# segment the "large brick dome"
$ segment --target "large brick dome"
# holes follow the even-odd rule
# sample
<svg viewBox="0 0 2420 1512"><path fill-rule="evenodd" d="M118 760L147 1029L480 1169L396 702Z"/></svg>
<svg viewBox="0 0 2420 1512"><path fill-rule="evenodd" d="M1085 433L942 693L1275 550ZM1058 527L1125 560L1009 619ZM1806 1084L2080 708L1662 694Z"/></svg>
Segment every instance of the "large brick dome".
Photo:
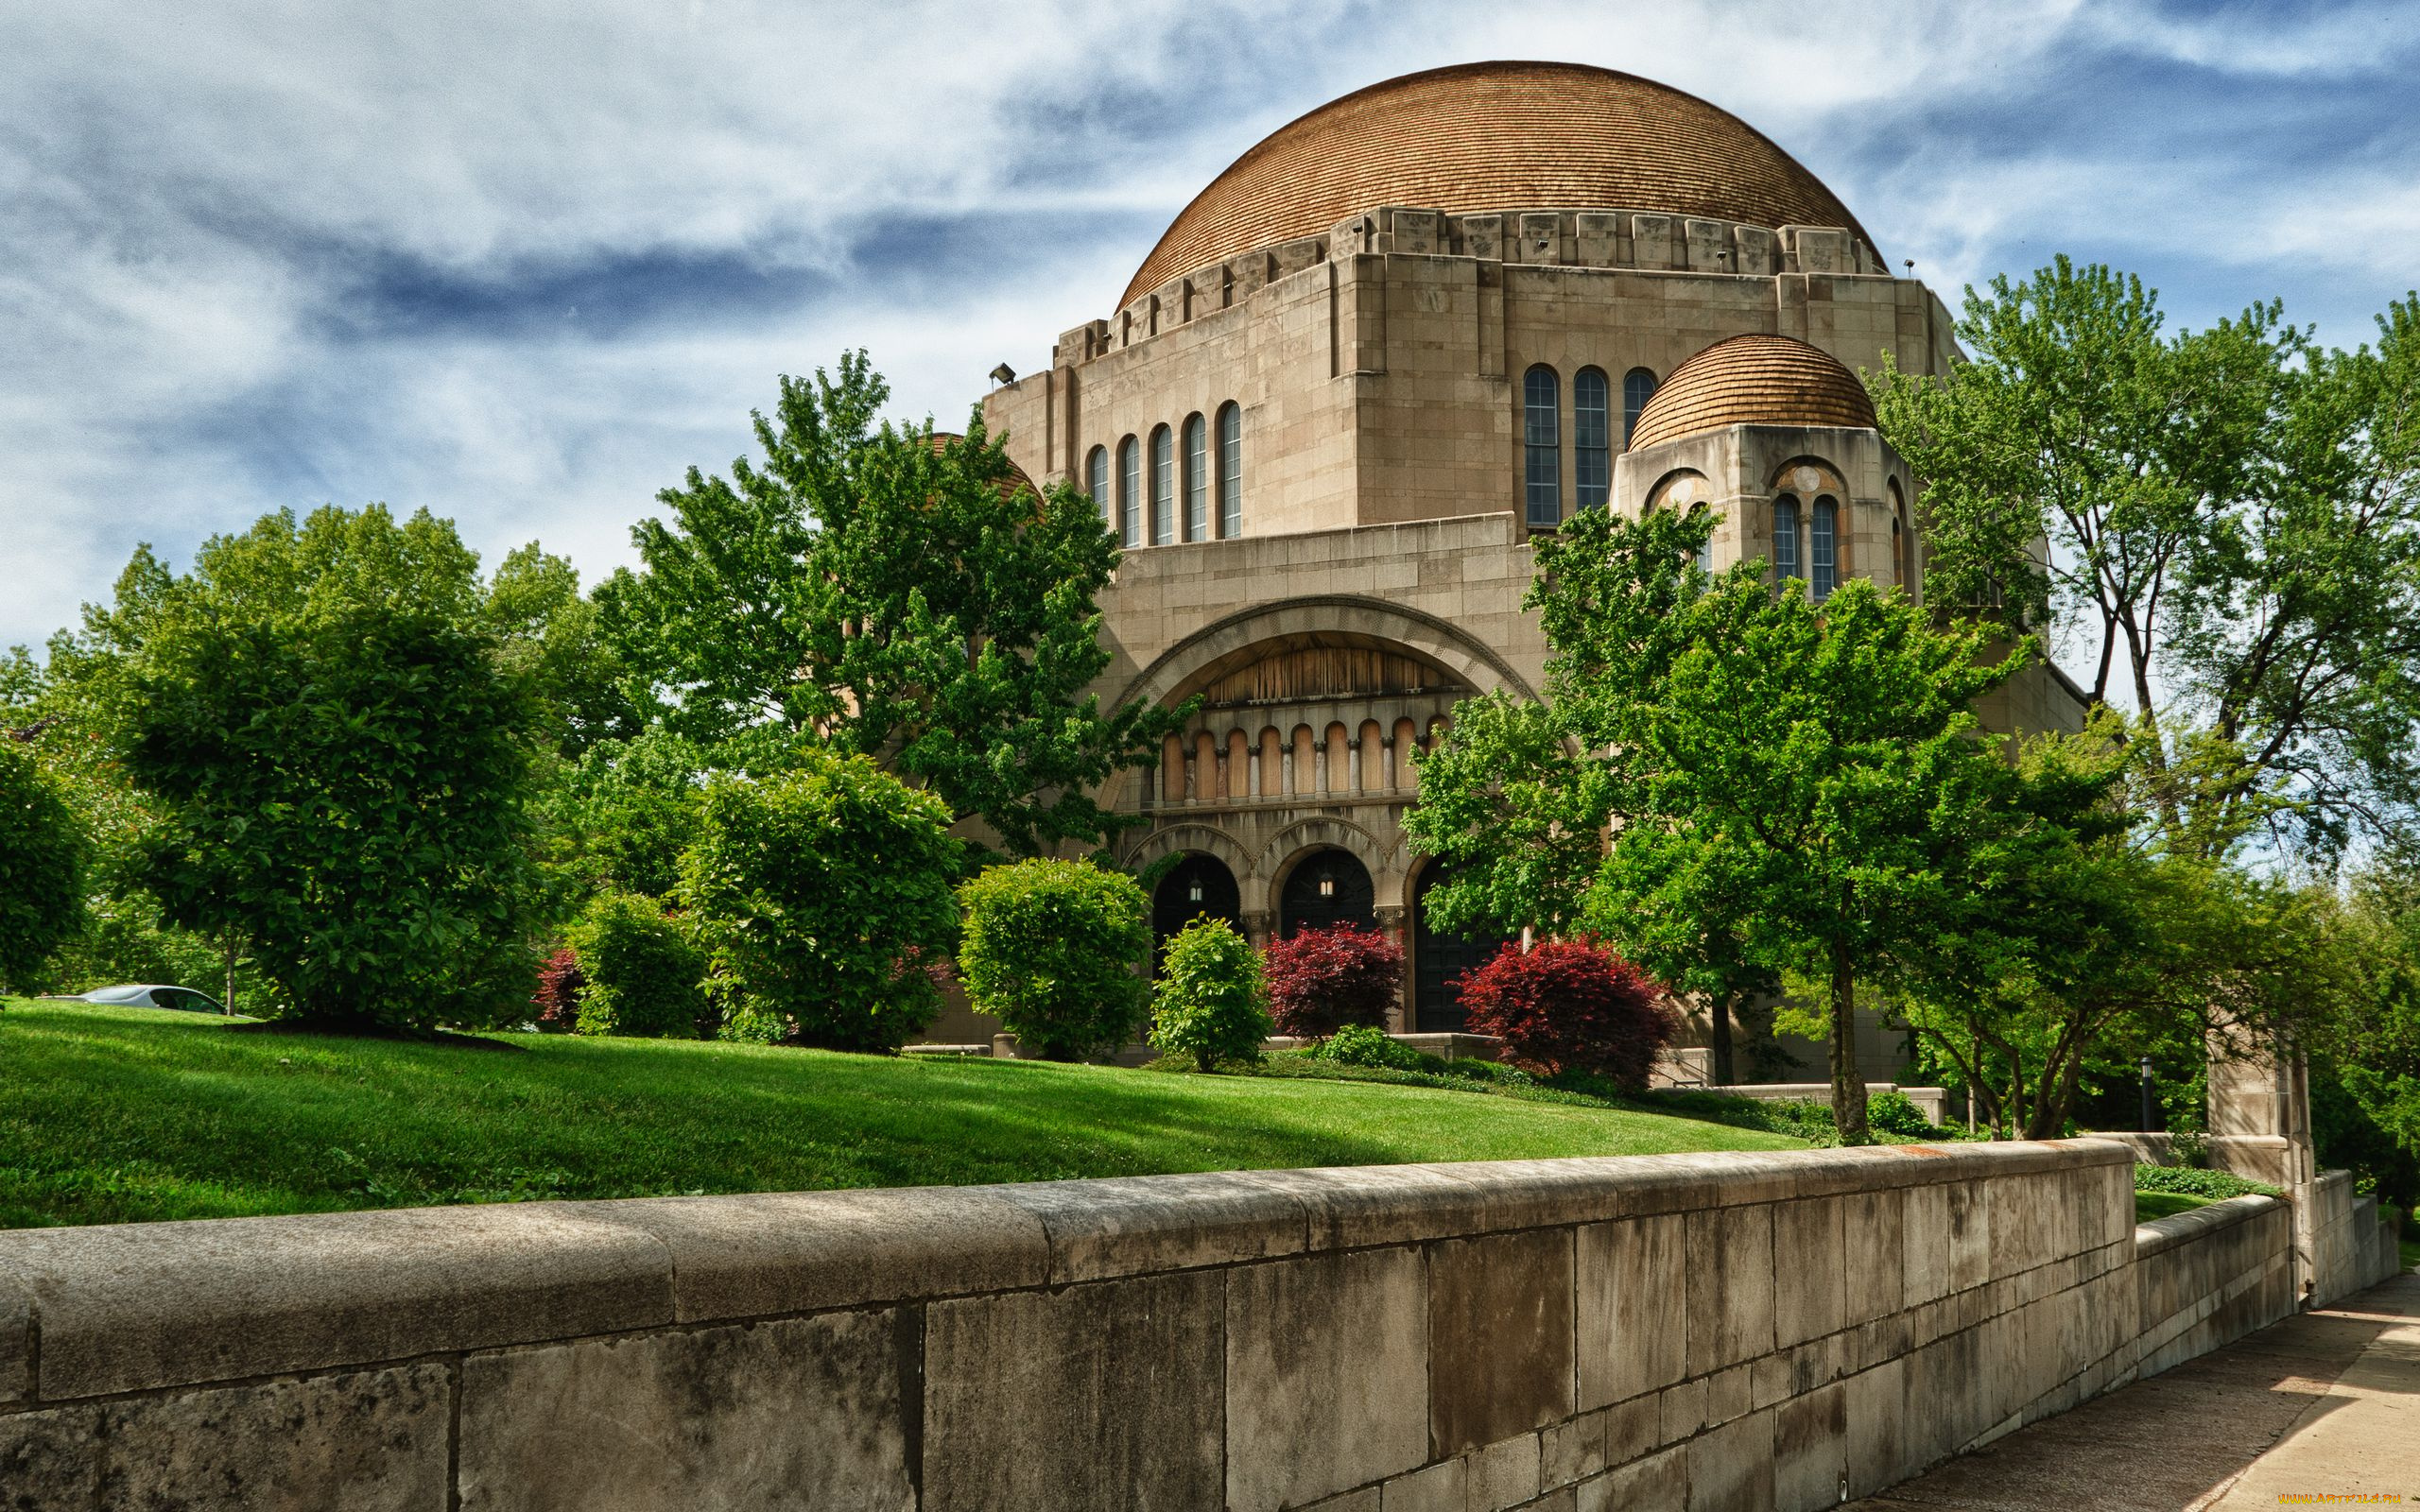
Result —
<svg viewBox="0 0 2420 1512"><path fill-rule="evenodd" d="M1810 344L1788 336L1752 334L1732 337L1701 351L1675 369L1641 411L1629 444L1635 451L1703 432L1745 424L1873 428L1878 423L1871 400L1857 376L1836 358Z"/></svg>
<svg viewBox="0 0 2420 1512"><path fill-rule="evenodd" d="M1195 268L1259 248L1323 232L1351 215L1391 203L1475 215L1524 209L1600 207L1704 216L1777 228L1789 224L1843 227L1874 245L1841 202L1801 164L1746 123L1700 98L1637 77L1585 65L1546 62L1484 62L1430 70L1373 85L1316 109L1268 136L1223 172L1177 216L1130 283L1121 305Z"/></svg>

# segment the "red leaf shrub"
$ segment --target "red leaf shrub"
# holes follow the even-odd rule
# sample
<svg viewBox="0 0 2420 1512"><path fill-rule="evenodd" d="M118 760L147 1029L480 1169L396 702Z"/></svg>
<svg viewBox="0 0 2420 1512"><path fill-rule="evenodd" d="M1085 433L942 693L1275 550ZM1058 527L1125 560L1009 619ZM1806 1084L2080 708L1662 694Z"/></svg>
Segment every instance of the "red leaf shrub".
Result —
<svg viewBox="0 0 2420 1512"><path fill-rule="evenodd" d="M1494 958L1460 978L1460 997L1470 1031L1501 1037L1506 1042L1506 1059L1520 1068L1546 1074L1571 1070L1607 1077L1633 1091L1645 1090L1651 1066L1676 1028L1658 984L1631 963L1589 941L1546 941L1524 954L1516 944L1507 944Z"/></svg>
<svg viewBox="0 0 2420 1512"><path fill-rule="evenodd" d="M1405 959L1400 946L1375 931L1347 923L1307 931L1270 944L1263 956L1271 1014L1280 1033L1322 1040L1346 1024L1384 1025L1388 1011L1399 1002Z"/></svg>
<svg viewBox="0 0 2420 1512"><path fill-rule="evenodd" d="M586 981L574 952L567 946L558 949L542 966L531 1005L537 1010L535 1022L543 1032L575 1033L578 1018L578 997Z"/></svg>

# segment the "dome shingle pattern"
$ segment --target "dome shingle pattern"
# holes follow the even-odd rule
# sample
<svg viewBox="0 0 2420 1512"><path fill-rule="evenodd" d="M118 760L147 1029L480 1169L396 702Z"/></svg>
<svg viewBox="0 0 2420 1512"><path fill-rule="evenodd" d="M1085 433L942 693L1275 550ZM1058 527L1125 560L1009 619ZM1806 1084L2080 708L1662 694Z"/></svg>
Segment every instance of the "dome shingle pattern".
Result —
<svg viewBox="0 0 2420 1512"><path fill-rule="evenodd" d="M1677 368L1641 411L1629 444L1635 451L1703 432L1743 424L1876 428L1877 421L1870 399L1858 378L1835 357L1807 343L1779 335L1742 335L1705 348Z"/></svg>
<svg viewBox="0 0 2420 1512"><path fill-rule="evenodd" d="M1644 78L1591 66L1547 62L1484 62L1430 70L1374 85L1315 109L1263 139L1204 188L1170 225L1120 298L1121 307L1177 276L1247 251L1324 232L1347 216L1383 205L1410 205L1464 215L1551 208L1614 208L1712 217L1776 228L1786 223L1842 227L1873 245L1847 209L1808 171L1748 124L1702 99Z"/></svg>

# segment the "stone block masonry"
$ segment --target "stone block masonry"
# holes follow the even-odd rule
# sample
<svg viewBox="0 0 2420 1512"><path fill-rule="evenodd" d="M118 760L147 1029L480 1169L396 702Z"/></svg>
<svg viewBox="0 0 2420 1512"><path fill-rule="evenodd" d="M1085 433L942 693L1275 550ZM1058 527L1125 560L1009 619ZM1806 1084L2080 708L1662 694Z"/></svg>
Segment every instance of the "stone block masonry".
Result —
<svg viewBox="0 0 2420 1512"><path fill-rule="evenodd" d="M552 1204L0 1232L0 1504L10 1508L512 1509L796 1508L1378 1512L1826 1507L2290 1311L2284 1209L2255 1198L2135 1229L2127 1149L2082 1141L1226 1174L988 1187Z"/></svg>

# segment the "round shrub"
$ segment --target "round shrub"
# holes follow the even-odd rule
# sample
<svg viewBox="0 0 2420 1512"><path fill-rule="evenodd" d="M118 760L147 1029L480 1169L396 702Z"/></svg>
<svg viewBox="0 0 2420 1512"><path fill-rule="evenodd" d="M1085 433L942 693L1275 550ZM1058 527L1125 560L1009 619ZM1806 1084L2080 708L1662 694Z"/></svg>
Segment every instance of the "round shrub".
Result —
<svg viewBox="0 0 2420 1512"><path fill-rule="evenodd" d="M1028 1050L1046 1059L1068 1059L1126 1044L1142 1025L1148 986L1134 970L1151 947L1149 901L1133 878L1080 861L1031 859L989 868L958 890L964 916L957 959L971 1007L993 1016Z"/></svg>
<svg viewBox="0 0 2420 1512"><path fill-rule="evenodd" d="M0 738L0 987L35 989L45 963L83 925L85 905L83 883L84 840L82 831L56 786L31 756L15 744Z"/></svg>
<svg viewBox="0 0 2420 1512"><path fill-rule="evenodd" d="M1305 931L1268 946L1263 962L1273 1019L1283 1034L1323 1040L1347 1024L1384 1025L1389 1010L1399 1003L1405 958L1399 946L1377 932L1349 923Z"/></svg>
<svg viewBox="0 0 2420 1512"><path fill-rule="evenodd" d="M1445 1063L1396 1040L1381 1029L1364 1024L1347 1024L1337 1029L1326 1040L1311 1045L1305 1053L1317 1058L1338 1063L1406 1071L1443 1071Z"/></svg>
<svg viewBox="0 0 2420 1512"><path fill-rule="evenodd" d="M582 982L578 991L577 1030L583 1035L696 1038L708 1006L702 985L706 962L679 923L667 918L653 900L635 894L609 892L596 898L567 934Z"/></svg>
<svg viewBox="0 0 2420 1512"><path fill-rule="evenodd" d="M534 1022L542 1032L569 1033L577 1028L579 992L585 982L575 952L568 945L555 950L540 969L537 987L530 1003L536 1011Z"/></svg>
<svg viewBox="0 0 2420 1512"><path fill-rule="evenodd" d="M1634 966L1589 941L1547 941L1524 953L1513 943L1461 979L1461 997L1470 1030L1503 1038L1511 1064L1542 1074L1576 1072L1605 1077L1629 1091L1643 1091L1658 1051L1668 1042L1676 1027L1655 983Z"/></svg>
<svg viewBox="0 0 2420 1512"><path fill-rule="evenodd" d="M694 837L682 858L679 894L727 987L721 1005L781 1022L781 1040L840 1050L893 1053L938 1014L942 998L924 961L948 947L957 922L952 889L961 846L947 833L952 813L937 796L910 789L863 757L807 750L793 768L760 777L724 775L710 782L700 799Z"/></svg>
<svg viewBox="0 0 2420 1512"><path fill-rule="evenodd" d="M1875 1095L1869 1100L1867 1113L1869 1127L1877 1134L1889 1134L1904 1140L1927 1141L1944 1138L1945 1131L1929 1121L1916 1103L1905 1093L1894 1089Z"/></svg>
<svg viewBox="0 0 2420 1512"><path fill-rule="evenodd" d="M1272 1030L1259 954L1225 921L1199 918L1168 942L1154 994L1151 1044L1170 1054L1191 1054L1200 1072L1210 1072L1222 1060L1258 1060L1262 1042Z"/></svg>

